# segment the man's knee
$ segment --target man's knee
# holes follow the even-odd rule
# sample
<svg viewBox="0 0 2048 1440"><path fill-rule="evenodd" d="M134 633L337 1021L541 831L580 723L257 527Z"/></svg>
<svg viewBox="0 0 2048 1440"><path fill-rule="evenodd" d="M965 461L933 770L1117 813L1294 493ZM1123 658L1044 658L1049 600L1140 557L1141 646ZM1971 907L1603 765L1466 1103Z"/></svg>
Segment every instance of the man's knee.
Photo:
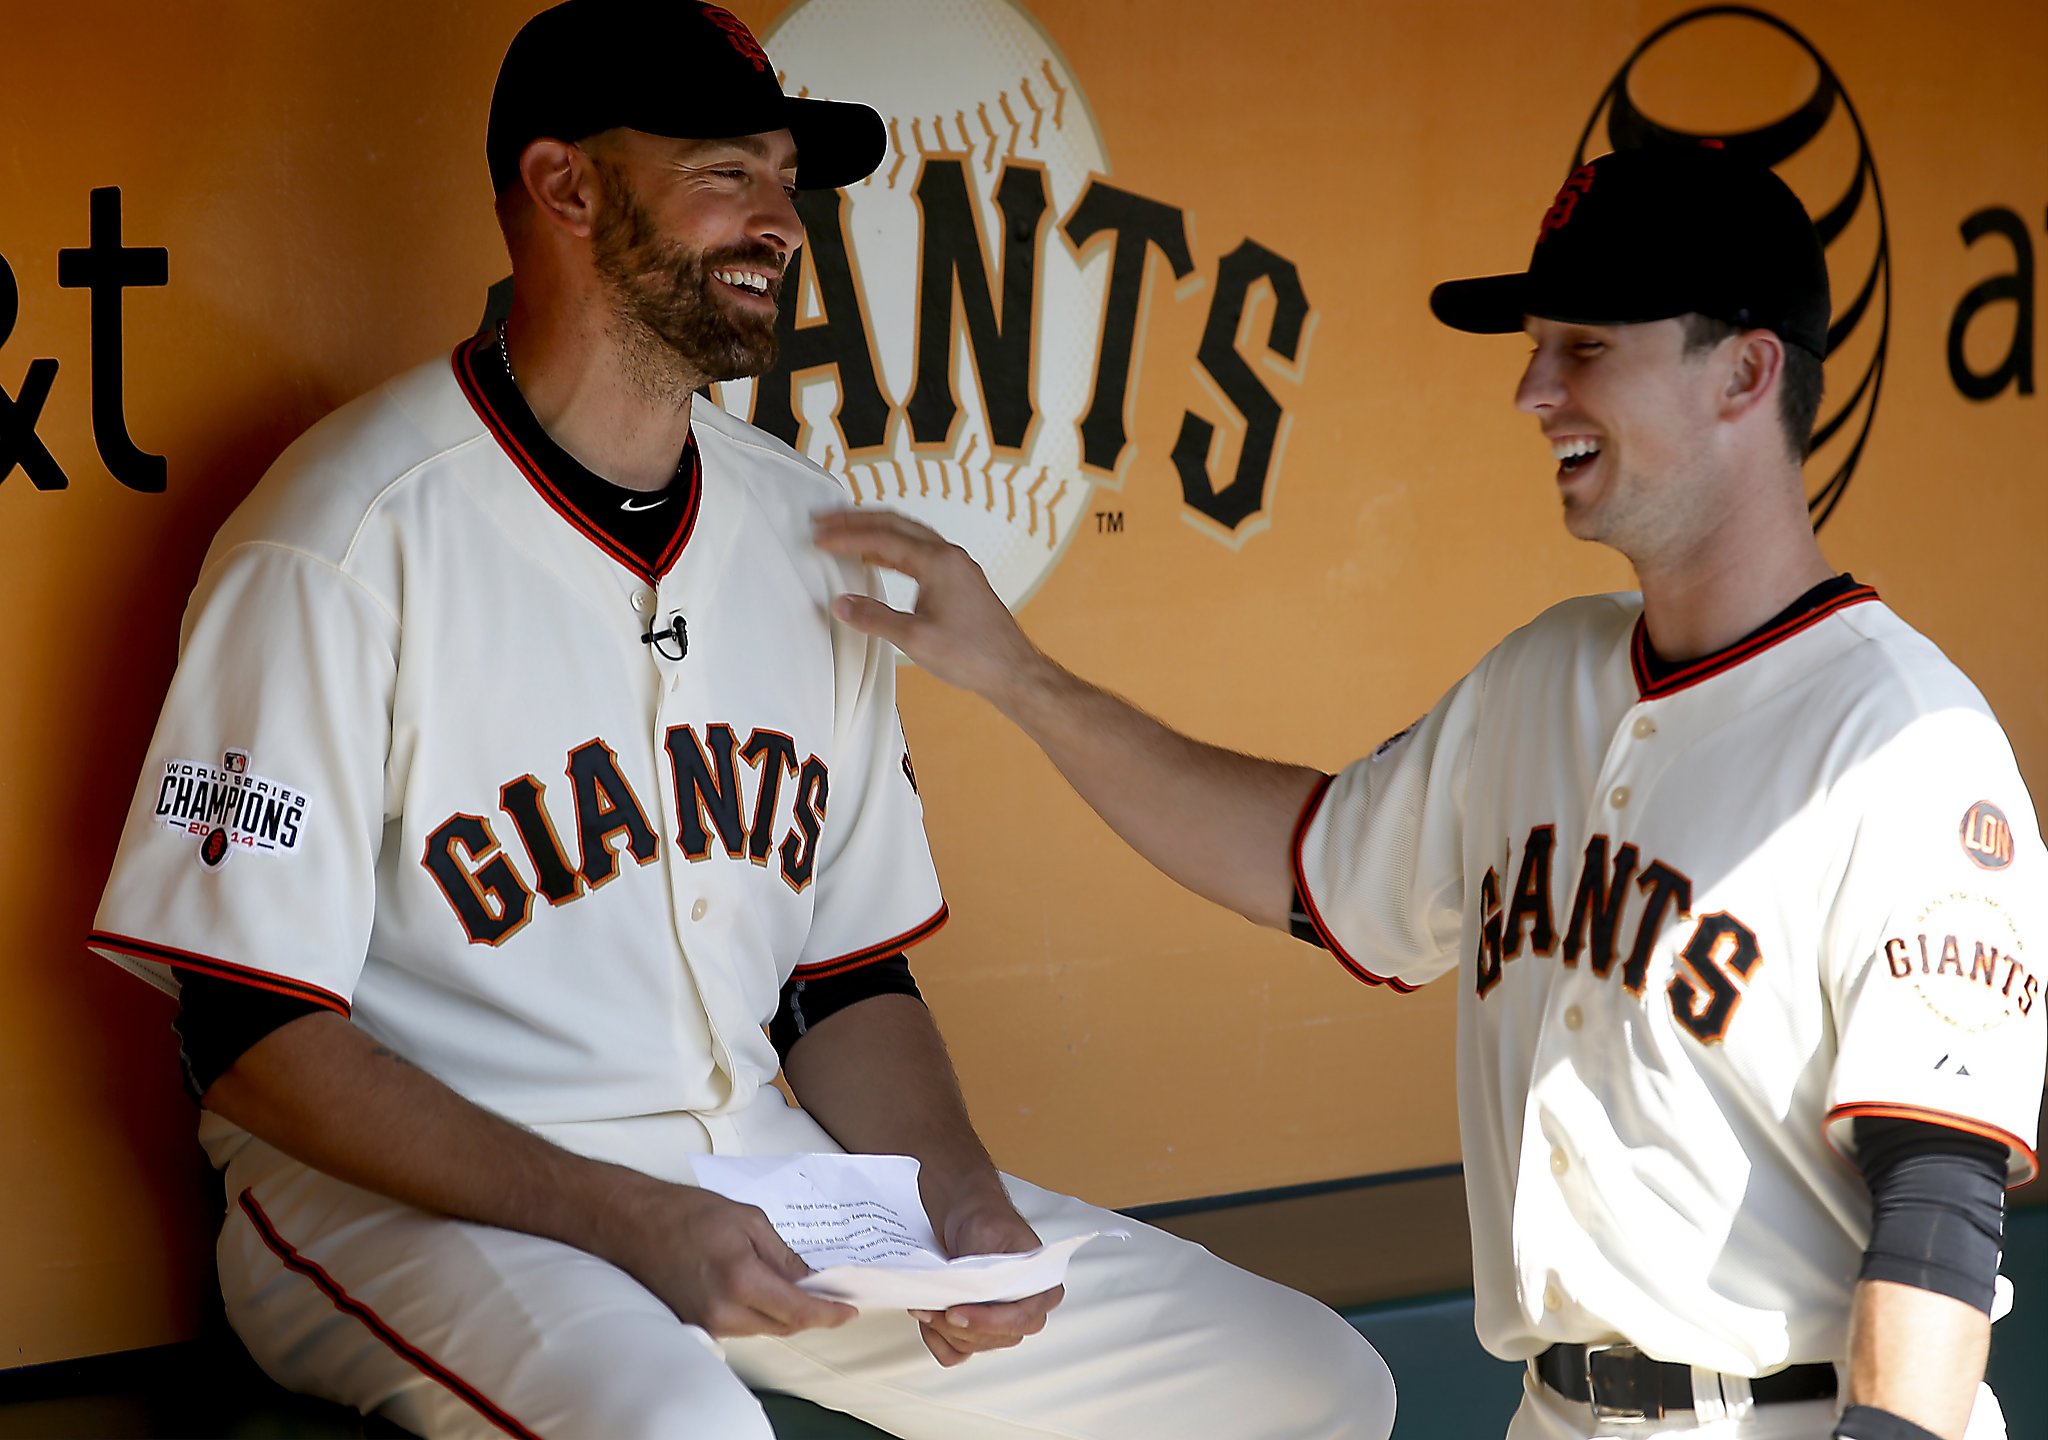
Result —
<svg viewBox="0 0 2048 1440"><path fill-rule="evenodd" d="M1339 1433L1358 1436L1358 1440L1384 1440L1392 1433L1397 1403L1396 1383L1389 1367L1371 1343L1347 1322L1332 1312L1327 1333L1329 1362L1334 1376L1330 1381L1332 1401L1351 1426Z"/></svg>
<svg viewBox="0 0 2048 1440"><path fill-rule="evenodd" d="M1258 1377L1256 1382L1272 1401L1271 1427L1257 1433L1279 1440L1318 1440L1341 1436L1349 1440L1385 1440L1393 1428L1397 1392L1391 1371L1374 1347L1342 1317L1311 1298L1285 1291L1288 1302L1274 1302L1244 1337L1238 1360L1241 1374Z"/></svg>
<svg viewBox="0 0 2048 1440"><path fill-rule="evenodd" d="M729 1385L693 1388L690 1394L672 1393L641 1397L638 1404L595 1407L581 1415L566 1417L558 1430L542 1431L549 1434L602 1436L609 1440L676 1440L677 1436L732 1437L736 1440L774 1440L774 1431L758 1399L734 1376Z"/></svg>
<svg viewBox="0 0 2048 1440"><path fill-rule="evenodd" d="M1368 1341L1341 1316L1317 1300L1221 1260L1201 1248L1154 1232L1134 1234L1133 1254L1159 1282L1151 1324L1132 1327L1127 1309L1110 1320L1111 1331L1149 1333L1175 1379L1167 1390L1151 1397L1155 1409L1187 1417L1230 1415L1234 1440L1386 1440L1394 1425L1395 1385L1388 1367ZM1143 1292L1126 1274L1119 1289Z"/></svg>
<svg viewBox="0 0 2048 1440"><path fill-rule="evenodd" d="M678 1322L665 1312L657 1315L626 1313L560 1326L547 1342L520 1358L511 1371L512 1383L527 1396L526 1408L547 1418L531 1427L544 1436L603 1436L607 1440L667 1440L678 1436L735 1437L739 1440L773 1440L773 1430L758 1400L699 1328Z"/></svg>
<svg viewBox="0 0 2048 1440"><path fill-rule="evenodd" d="M524 1415L512 1417L525 1433L547 1436L601 1436L608 1440L672 1440L681 1436L717 1437L722 1440L774 1440L774 1432L758 1400L736 1380L728 1387L682 1393L588 1396L556 1407L528 1408ZM481 1413L441 1387L424 1384L383 1404L380 1413L425 1440L500 1440L509 1431L503 1422Z"/></svg>
<svg viewBox="0 0 2048 1440"><path fill-rule="evenodd" d="M413 1384L378 1408L391 1419L427 1439L526 1433L542 1436L590 1436L613 1440L671 1440L680 1436L716 1437L720 1440L774 1440L774 1432L758 1399L702 1342L690 1341L663 1364L645 1345L609 1355L576 1354L553 1347L512 1367L503 1383L504 1413L518 1428L496 1424L446 1387L429 1382Z"/></svg>

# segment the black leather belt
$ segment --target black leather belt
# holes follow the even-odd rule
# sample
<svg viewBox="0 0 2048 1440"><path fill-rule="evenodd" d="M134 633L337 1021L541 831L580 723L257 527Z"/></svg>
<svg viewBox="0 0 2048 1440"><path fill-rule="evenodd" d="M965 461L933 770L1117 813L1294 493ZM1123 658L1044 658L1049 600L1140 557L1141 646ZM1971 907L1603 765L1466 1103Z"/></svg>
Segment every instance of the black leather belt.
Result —
<svg viewBox="0 0 2048 1440"><path fill-rule="evenodd" d="M1555 1344L1530 1361L1538 1378L1565 1398L1591 1405L1604 1419L1657 1419L1672 1411L1690 1411L1695 1408L1691 1367L1649 1358L1630 1345ZM1837 1394L1837 1375L1833 1364L1800 1364L1749 1381L1751 1395L1758 1405L1830 1398Z"/></svg>

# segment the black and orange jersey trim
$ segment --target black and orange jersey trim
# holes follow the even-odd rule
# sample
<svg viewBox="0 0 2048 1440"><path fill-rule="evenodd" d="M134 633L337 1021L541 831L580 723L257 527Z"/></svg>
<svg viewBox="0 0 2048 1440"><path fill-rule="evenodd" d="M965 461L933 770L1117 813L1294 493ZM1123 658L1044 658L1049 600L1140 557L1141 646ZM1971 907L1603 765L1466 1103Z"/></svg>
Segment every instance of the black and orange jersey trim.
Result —
<svg viewBox="0 0 2048 1440"><path fill-rule="evenodd" d="M887 939L846 955L799 966L792 972L791 979L809 981L841 974L893 956L935 933L949 918L949 909L943 901L938 910L926 920L897 936Z"/></svg>
<svg viewBox="0 0 2048 1440"><path fill-rule="evenodd" d="M1843 575L1817 586L1759 629L1731 645L1708 656L1675 665L1660 660L1651 648L1644 620L1638 616L1631 640L1631 665L1641 700L1659 699L1704 682L1789 639L1843 609L1879 599L1876 589Z"/></svg>
<svg viewBox="0 0 2048 1440"><path fill-rule="evenodd" d="M486 331L458 346L450 358L460 389L495 441L550 507L607 555L651 585L667 574L687 545L698 517L702 496L702 462L693 431L689 437L674 481L682 510L664 547L651 559L634 550L577 504L571 490L604 484L547 437L502 366L495 336Z"/></svg>
<svg viewBox="0 0 2048 1440"><path fill-rule="evenodd" d="M2039 1158L2032 1146L2011 1132L1976 1118L1904 1103L1872 1101L1843 1103L1831 1108L1824 1119L1824 1125L1837 1119L1882 1118L1910 1120L1936 1125L2001 1143L2022 1160L2024 1174L2007 1186L2011 1189L2029 1183L2040 1174Z"/></svg>
<svg viewBox="0 0 2048 1440"><path fill-rule="evenodd" d="M237 1196L237 1204L264 1244L286 1268L305 1277L341 1312L361 1322L377 1339L432 1380L438 1382L496 1426L517 1440L540 1440L539 1436L472 1385L400 1334L367 1305L349 1294L322 1266L299 1253L278 1231L249 1188Z"/></svg>
<svg viewBox="0 0 2048 1440"><path fill-rule="evenodd" d="M351 1001L315 985L205 955L110 932L94 931L86 939L90 946L161 964L176 970L186 970L242 984L313 1004L347 1017L352 1013Z"/></svg>
<svg viewBox="0 0 2048 1440"><path fill-rule="evenodd" d="M1302 848L1306 833L1335 777L1325 774L1317 783L1303 804L1296 820L1290 844L1290 856L1295 888L1307 917L1322 945L1357 979L1371 986L1384 986L1402 994L1411 993L1419 987L1392 977L1375 974L1347 952L1338 941L1321 915L1307 882L1302 860Z"/></svg>

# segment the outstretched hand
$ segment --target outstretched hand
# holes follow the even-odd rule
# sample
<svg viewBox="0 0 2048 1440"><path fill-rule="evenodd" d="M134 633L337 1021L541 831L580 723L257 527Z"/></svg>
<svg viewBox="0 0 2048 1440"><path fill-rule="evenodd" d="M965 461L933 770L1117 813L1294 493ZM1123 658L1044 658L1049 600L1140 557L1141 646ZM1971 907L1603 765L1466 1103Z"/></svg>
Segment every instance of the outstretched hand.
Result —
<svg viewBox="0 0 2048 1440"><path fill-rule="evenodd" d="M938 679L983 695L1001 705L1005 695L1019 689L1033 671L1050 664L1026 637L971 555L921 523L886 510L846 510L816 513L813 518L814 541L822 550L900 572L920 586L913 611L906 613L868 596L845 595L833 601L833 615L855 628L888 641Z"/></svg>

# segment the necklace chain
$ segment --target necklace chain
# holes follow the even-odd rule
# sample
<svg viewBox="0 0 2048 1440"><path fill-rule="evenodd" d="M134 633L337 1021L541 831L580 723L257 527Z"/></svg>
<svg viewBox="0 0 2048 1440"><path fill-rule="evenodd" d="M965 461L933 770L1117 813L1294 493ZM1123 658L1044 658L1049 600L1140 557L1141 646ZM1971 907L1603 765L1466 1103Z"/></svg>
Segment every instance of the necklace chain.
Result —
<svg viewBox="0 0 2048 1440"><path fill-rule="evenodd" d="M507 322L502 319L498 322L496 329L498 344L507 377L517 389L518 382L509 357L509 347L507 339Z"/></svg>
<svg viewBox="0 0 2048 1440"><path fill-rule="evenodd" d="M508 379L517 390L519 384L510 359L507 337L507 322L501 318L496 327L497 343ZM681 477L687 469L690 457L691 447L687 442L683 452L679 458L675 473L675 477ZM636 510L656 508L654 506L630 507Z"/></svg>

